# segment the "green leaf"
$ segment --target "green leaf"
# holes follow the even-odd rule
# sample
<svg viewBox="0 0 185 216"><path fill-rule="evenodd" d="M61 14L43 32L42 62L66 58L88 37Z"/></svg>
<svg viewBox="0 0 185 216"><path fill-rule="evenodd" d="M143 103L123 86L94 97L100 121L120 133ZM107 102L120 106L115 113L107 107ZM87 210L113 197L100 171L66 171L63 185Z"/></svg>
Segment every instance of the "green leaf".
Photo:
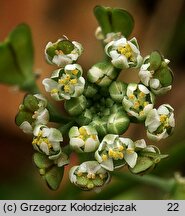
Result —
<svg viewBox="0 0 185 216"><path fill-rule="evenodd" d="M3 83L11 85L18 85L20 88L25 89L27 84L28 85L34 85L35 78L33 72L33 47L31 33L30 29L26 24L23 24L19 25L10 33L8 37L4 42L0 44L0 82Z"/></svg>
<svg viewBox="0 0 185 216"><path fill-rule="evenodd" d="M129 13L125 10L117 8L116 8L112 10L112 26L113 32L121 32L127 39L128 37L131 33L133 29L134 25L134 20L131 14Z"/></svg>
<svg viewBox="0 0 185 216"><path fill-rule="evenodd" d="M63 177L64 169L64 167L60 167L54 166L44 175L44 178L46 181L48 185L52 190L56 190L59 186Z"/></svg>
<svg viewBox="0 0 185 216"><path fill-rule="evenodd" d="M97 18L98 22L102 29L103 34L106 35L107 33L114 32L120 32L127 38L131 33L133 29L134 25L134 20L131 14L129 13L125 10L117 8L112 8L100 6L96 6L94 9L94 13L96 18Z"/></svg>
<svg viewBox="0 0 185 216"><path fill-rule="evenodd" d="M157 51L155 51L151 53L149 61L150 61L150 70L157 70L160 66L162 62L162 58L159 52Z"/></svg>
<svg viewBox="0 0 185 216"><path fill-rule="evenodd" d="M103 34L106 35L108 33L112 32L111 19L111 8L108 8L100 6L96 6L94 9L94 14L98 22L102 29Z"/></svg>

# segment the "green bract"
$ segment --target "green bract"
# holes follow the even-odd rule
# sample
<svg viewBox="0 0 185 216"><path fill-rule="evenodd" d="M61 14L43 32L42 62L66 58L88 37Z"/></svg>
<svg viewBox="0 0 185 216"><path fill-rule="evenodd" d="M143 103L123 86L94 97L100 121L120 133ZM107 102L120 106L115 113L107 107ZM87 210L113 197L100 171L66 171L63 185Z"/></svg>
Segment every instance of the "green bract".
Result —
<svg viewBox="0 0 185 216"><path fill-rule="evenodd" d="M72 41L72 42L65 37L58 40L54 43L50 42L46 45L45 51L45 55L46 59L50 64L54 64L60 67L64 67L69 64L76 62L80 55L82 54L83 50L82 45L79 43L75 41Z"/></svg>
<svg viewBox="0 0 185 216"><path fill-rule="evenodd" d="M30 95L26 95L23 101L23 104L20 105L18 114L16 116L15 121L18 126L26 133L32 133L35 126L39 124L47 124L49 120L49 113L47 109L46 110L47 102L46 98L40 94Z"/></svg>
<svg viewBox="0 0 185 216"><path fill-rule="evenodd" d="M83 92L85 83L85 79L82 76L82 69L80 65L76 64L67 64L64 69L59 69L53 72L51 78L47 78L43 80L43 83L47 92L50 92L51 96L57 101L65 99L68 100L73 97L77 97L81 95Z"/></svg>
<svg viewBox="0 0 185 216"><path fill-rule="evenodd" d="M79 128L75 126L74 126L70 129L69 134L70 141L69 143L72 149L73 149L78 152L92 152L96 150L99 144L98 134L94 127L90 126L83 126Z"/></svg>
<svg viewBox="0 0 185 216"><path fill-rule="evenodd" d="M121 39L115 40L112 41L105 46L105 51L107 55L111 58L111 62L116 68L123 69L134 67L139 68L142 63L142 58L140 54L139 48L137 42L138 41L134 38L133 38L129 41L127 41L127 39L123 37Z"/></svg>
<svg viewBox="0 0 185 216"><path fill-rule="evenodd" d="M88 161L81 164L82 165L72 167L69 173L69 177L70 181L83 190L90 190L98 188L100 188L110 181L110 174L104 169L103 169L97 161Z"/></svg>
<svg viewBox="0 0 185 216"><path fill-rule="evenodd" d="M151 140L158 141L167 137L172 134L173 130L175 126L174 113L173 114L174 109L169 105L167 104L163 104L157 109L153 109L149 112L145 121L145 125L147 130L147 135Z"/></svg>

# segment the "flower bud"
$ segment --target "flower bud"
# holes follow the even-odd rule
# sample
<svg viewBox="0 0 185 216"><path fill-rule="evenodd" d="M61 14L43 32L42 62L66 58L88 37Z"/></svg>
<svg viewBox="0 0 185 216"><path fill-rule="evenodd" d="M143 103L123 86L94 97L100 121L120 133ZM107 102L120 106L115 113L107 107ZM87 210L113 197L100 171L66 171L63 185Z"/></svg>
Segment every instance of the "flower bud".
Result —
<svg viewBox="0 0 185 216"><path fill-rule="evenodd" d="M83 73L81 66L77 64L67 64L64 69L59 69L53 72L51 78L47 78L43 80L43 83L47 92L51 92L50 93L52 97L53 98L58 101L65 99L68 100L72 98L80 96L83 92L85 84L85 80L82 76L82 71Z"/></svg>
<svg viewBox="0 0 185 216"><path fill-rule="evenodd" d="M127 84L121 81L116 81L112 82L112 83L109 88L109 92L112 99L116 102L121 103L123 99L123 98L126 94Z"/></svg>
<svg viewBox="0 0 185 216"><path fill-rule="evenodd" d="M86 82L85 87L83 94L88 98L91 98L95 96L98 91L98 89L96 85L88 82Z"/></svg>
<svg viewBox="0 0 185 216"><path fill-rule="evenodd" d="M89 70L87 74L87 78L89 82L94 83L99 86L104 87L109 86L113 80L117 78L119 71L113 67L111 63L107 62L100 62L96 64L90 69Z"/></svg>
<svg viewBox="0 0 185 216"><path fill-rule="evenodd" d="M129 126L130 120L126 113L124 111L120 112L111 114L109 118L108 117L107 127L108 133L121 135L122 134L127 130Z"/></svg>
<svg viewBox="0 0 185 216"><path fill-rule="evenodd" d="M73 41L72 42L65 37L61 39L60 39L54 43L50 42L46 45L45 51L45 55L46 59L50 64L54 64L60 67L64 67L68 64L70 64L76 62L80 55L82 54L83 50L82 46L80 43Z"/></svg>
<svg viewBox="0 0 185 216"><path fill-rule="evenodd" d="M133 38L129 41L127 41L127 39L123 37L120 39L112 41L105 46L105 52L111 59L111 61L115 68L124 69L134 67L140 67L140 66L142 63L142 58L140 54L139 48L137 42L138 41L134 38Z"/></svg>
<svg viewBox="0 0 185 216"><path fill-rule="evenodd" d="M76 98L73 98L69 100L65 101L64 106L66 111L72 116L76 116L81 114L85 109L87 105L87 101L86 98L82 95Z"/></svg>
<svg viewBox="0 0 185 216"><path fill-rule="evenodd" d="M63 140L62 133L61 135L60 131L54 128L49 128L43 125L37 125L34 129L33 133L34 135L33 141L32 142L34 149L49 156L52 158L50 159L55 159L59 157L61 153L61 149L60 144Z"/></svg>
<svg viewBox="0 0 185 216"><path fill-rule="evenodd" d="M83 111L81 115L76 118L75 120L80 126L87 125L92 121L93 116L90 110L89 109L85 109L85 111Z"/></svg>
<svg viewBox="0 0 185 216"><path fill-rule="evenodd" d="M147 135L149 139L156 141L158 141L167 137L172 134L173 131L175 126L174 113L173 114L174 109L169 105L167 104L163 104L157 109L153 109L149 112L145 121L145 125L147 130Z"/></svg>
<svg viewBox="0 0 185 216"><path fill-rule="evenodd" d="M95 116L97 117L94 117L91 123L89 124L94 127L98 133L99 137L102 137L106 135L107 133L107 123L108 117L105 116L101 118L99 116Z"/></svg>
<svg viewBox="0 0 185 216"><path fill-rule="evenodd" d="M81 189L84 190L90 190L98 188L100 188L106 184L110 181L110 175L106 170L101 167L97 161L87 161L81 164L82 165L72 167L69 173L69 175L70 181Z"/></svg>
<svg viewBox="0 0 185 216"><path fill-rule="evenodd" d="M149 111L153 108L154 100L154 95L143 85L142 84L130 83L127 88L126 96L124 96L123 101L123 106L125 110L128 114L132 116L138 120L141 121L145 120L146 117Z"/></svg>
<svg viewBox="0 0 185 216"><path fill-rule="evenodd" d="M157 95L164 94L171 89L171 87L173 80L173 74L171 70L168 66L169 61L168 59L164 59L159 52L155 51L151 53L151 55L146 57L144 63L141 67L139 74L139 76L141 80L142 83L150 88L153 93Z"/></svg>
<svg viewBox="0 0 185 216"><path fill-rule="evenodd" d="M78 152L92 152L96 150L99 144L98 134L95 128L91 126L83 126L79 128L75 126L74 126L70 129L69 133L70 143L71 148Z"/></svg>
<svg viewBox="0 0 185 216"><path fill-rule="evenodd" d="M47 124L49 120L49 113L47 109L46 108L47 104L47 100L41 95L40 94L37 94L33 95L26 95L23 101L23 104L20 105L18 114L16 116L15 121L18 126L26 133L32 133L35 126L39 124Z"/></svg>

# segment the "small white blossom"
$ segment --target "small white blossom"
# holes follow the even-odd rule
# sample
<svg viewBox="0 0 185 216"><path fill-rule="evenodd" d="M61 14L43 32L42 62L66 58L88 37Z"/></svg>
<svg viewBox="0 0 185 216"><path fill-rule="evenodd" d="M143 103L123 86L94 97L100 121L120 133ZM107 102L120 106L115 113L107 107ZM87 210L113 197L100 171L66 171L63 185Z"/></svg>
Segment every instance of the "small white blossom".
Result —
<svg viewBox="0 0 185 216"><path fill-rule="evenodd" d="M61 100L65 99L68 100L72 98L72 97L76 97L80 96L83 93L85 84L85 80L82 76L83 71L82 70L81 66L77 64L67 64L64 69L59 69L53 72L51 78L47 78L42 81L44 82L42 82L45 87L45 90L50 93L53 98L58 101Z"/></svg>
<svg viewBox="0 0 185 216"><path fill-rule="evenodd" d="M95 128L91 126L83 126L79 128L75 126L74 126L70 129L69 133L70 143L71 148L77 151L78 152L92 152L96 150L99 145L98 133L97 132Z"/></svg>
<svg viewBox="0 0 185 216"><path fill-rule="evenodd" d="M34 129L33 133L34 137L32 142L34 149L45 154L51 157L50 159L56 159L59 157L61 153L61 149L60 144L63 140L63 138L61 132L57 129L53 128L49 128L43 125L37 125Z"/></svg>
<svg viewBox="0 0 185 216"><path fill-rule="evenodd" d="M63 38L58 40L54 43L50 42L46 45L45 51L45 55L46 59L50 64L54 64L60 67L64 67L68 64L70 64L76 62L79 57L82 53L83 52L83 48L81 44L75 41L70 41L65 37Z"/></svg>
<svg viewBox="0 0 185 216"><path fill-rule="evenodd" d="M122 102L125 110L130 115L138 119L139 120L144 120L151 109L153 109L154 99L154 95L143 85L141 84L131 83L127 85L126 97L125 95Z"/></svg>
<svg viewBox="0 0 185 216"><path fill-rule="evenodd" d="M95 153L95 157L102 167L110 171L114 171L113 170L121 167L127 164L130 168L134 168L137 163L138 155L140 151L151 152L155 152L155 148L151 146L147 146L145 141L144 139L138 140L134 142L131 139L127 138L123 138L113 134L109 134L105 136L100 144L98 149Z"/></svg>
<svg viewBox="0 0 185 216"><path fill-rule="evenodd" d="M110 174L104 169L103 169L97 161L87 161L81 164L82 165L72 167L69 173L69 177L71 182L75 184L77 186L84 190L90 190L102 187L104 185L110 181Z"/></svg>
<svg viewBox="0 0 185 216"><path fill-rule="evenodd" d="M164 94L170 90L171 90L172 86L171 85L165 86L161 83L159 78L155 76L155 72L157 71L151 70L150 69L150 62L149 62L142 65L140 70L139 72L139 76L142 83L146 86L150 87L150 88L156 95L163 94ZM169 62L169 60L168 59L164 59L165 63L168 64ZM148 57L147 57L146 60L150 58Z"/></svg>
<svg viewBox="0 0 185 216"><path fill-rule="evenodd" d="M112 63L116 68L123 69L134 67L139 67L142 63L142 58L140 54L139 48L137 42L138 41L134 38L133 38L129 41L127 41L127 39L123 37L121 39L110 41L105 47L105 51L108 56L112 59L111 61Z"/></svg>
<svg viewBox="0 0 185 216"><path fill-rule="evenodd" d="M167 137L172 133L175 126L174 113L173 114L174 109L169 105L167 104L163 104L157 109L152 109L148 114L145 123L145 125L147 129L147 135L151 140L158 141Z"/></svg>

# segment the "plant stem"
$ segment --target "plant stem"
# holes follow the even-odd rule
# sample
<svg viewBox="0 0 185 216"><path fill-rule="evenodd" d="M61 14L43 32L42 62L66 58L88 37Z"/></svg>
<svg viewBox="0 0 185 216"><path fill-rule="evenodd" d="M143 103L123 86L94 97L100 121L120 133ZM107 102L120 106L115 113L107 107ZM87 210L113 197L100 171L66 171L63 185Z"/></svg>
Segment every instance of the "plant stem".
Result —
<svg viewBox="0 0 185 216"><path fill-rule="evenodd" d="M173 189L175 185L175 180L173 179L165 179L155 176L152 175L138 176L130 174L115 172L113 172L112 175L121 180L124 179L124 180L126 179L133 182L138 183L146 184L148 185L157 187L162 190L166 192L171 192Z"/></svg>

